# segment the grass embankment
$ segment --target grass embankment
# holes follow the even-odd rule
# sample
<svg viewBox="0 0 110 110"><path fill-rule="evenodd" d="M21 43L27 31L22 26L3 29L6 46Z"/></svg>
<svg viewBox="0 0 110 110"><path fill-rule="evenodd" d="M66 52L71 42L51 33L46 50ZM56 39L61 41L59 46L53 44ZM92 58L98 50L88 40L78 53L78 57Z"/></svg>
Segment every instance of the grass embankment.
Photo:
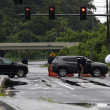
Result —
<svg viewBox="0 0 110 110"><path fill-rule="evenodd" d="M54 100L51 99L53 98L49 98L39 97L39 100L41 100L53 103L57 103L59 102L55 102Z"/></svg>

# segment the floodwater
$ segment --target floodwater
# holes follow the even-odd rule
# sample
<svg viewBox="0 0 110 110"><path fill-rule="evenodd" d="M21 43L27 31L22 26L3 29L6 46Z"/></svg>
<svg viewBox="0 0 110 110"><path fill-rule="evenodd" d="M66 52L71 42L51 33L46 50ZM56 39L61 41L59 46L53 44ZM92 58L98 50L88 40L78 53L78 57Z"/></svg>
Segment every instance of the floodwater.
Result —
<svg viewBox="0 0 110 110"><path fill-rule="evenodd" d="M82 80L87 80L89 82L81 82L84 83L93 83L93 84L102 86L106 87L110 87L110 86L100 82L96 81L89 80L85 79ZM79 84L78 83L80 82L76 82L68 80L63 79L62 81L71 85L79 86L83 88L85 87L83 87Z"/></svg>
<svg viewBox="0 0 110 110"><path fill-rule="evenodd" d="M4 81L4 85L1 90L1 94L2 92L4 96L7 97L12 97L17 94L15 93L17 92L19 92L15 90L14 87L15 86L24 85L28 84L25 82L17 81L13 81L9 79L7 79Z"/></svg>
<svg viewBox="0 0 110 110"><path fill-rule="evenodd" d="M96 107L101 108L110 108L110 103L66 103L72 105L76 105L89 108L95 107L98 108Z"/></svg>

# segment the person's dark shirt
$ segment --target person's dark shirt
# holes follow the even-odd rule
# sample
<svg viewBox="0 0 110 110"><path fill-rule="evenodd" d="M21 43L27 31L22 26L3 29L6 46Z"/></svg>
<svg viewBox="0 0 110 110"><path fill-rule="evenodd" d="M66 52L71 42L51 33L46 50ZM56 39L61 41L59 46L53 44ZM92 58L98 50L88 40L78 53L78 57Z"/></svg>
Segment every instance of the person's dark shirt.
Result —
<svg viewBox="0 0 110 110"><path fill-rule="evenodd" d="M80 61L80 65L81 64L84 66L86 62L86 61L84 57L82 57Z"/></svg>
<svg viewBox="0 0 110 110"><path fill-rule="evenodd" d="M50 59L50 63L52 63L52 61L56 58L52 57Z"/></svg>
<svg viewBox="0 0 110 110"><path fill-rule="evenodd" d="M23 60L22 58L22 63L25 64L29 65L28 64L28 62L26 58L24 58Z"/></svg>
<svg viewBox="0 0 110 110"><path fill-rule="evenodd" d="M49 57L48 60L48 64L51 64L51 57Z"/></svg>

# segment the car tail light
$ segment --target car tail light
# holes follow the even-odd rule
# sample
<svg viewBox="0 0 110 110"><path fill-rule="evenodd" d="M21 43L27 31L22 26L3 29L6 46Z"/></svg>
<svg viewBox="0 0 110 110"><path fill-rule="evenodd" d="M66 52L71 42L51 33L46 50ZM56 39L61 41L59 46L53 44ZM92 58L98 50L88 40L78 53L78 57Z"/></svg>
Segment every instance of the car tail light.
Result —
<svg viewBox="0 0 110 110"><path fill-rule="evenodd" d="M57 65L57 62L54 62L53 65Z"/></svg>

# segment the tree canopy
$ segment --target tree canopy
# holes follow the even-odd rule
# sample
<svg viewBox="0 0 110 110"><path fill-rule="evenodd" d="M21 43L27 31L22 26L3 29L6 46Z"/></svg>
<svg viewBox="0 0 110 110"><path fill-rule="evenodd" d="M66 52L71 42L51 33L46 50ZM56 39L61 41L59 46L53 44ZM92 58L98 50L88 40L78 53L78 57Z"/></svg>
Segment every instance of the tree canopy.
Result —
<svg viewBox="0 0 110 110"><path fill-rule="evenodd" d="M24 16L20 16L19 14L25 14L25 7L31 7L31 13L34 14L48 14L49 6L55 6L55 13L58 14L67 14L65 13L72 14L76 14L80 13L80 7L85 5L87 9L87 13L93 13L93 10L96 10L96 7L92 4L93 0L23 0L23 1L22 5L18 4L14 4L14 0L0 0L1 7L0 8L0 39L0 43L7 42L83 42L79 45L78 49L78 53L80 54L84 54L85 53L89 56L91 49L93 53L93 58L94 60L103 61L106 54L108 54L108 50L105 44L106 44L106 29L105 24L100 24L100 21L95 18L97 17L91 16L93 17L89 16L88 15L86 20L80 20L80 16L56 16L55 20L49 20L49 16L31 16L31 20L27 21L26 21ZM39 53L40 56L46 56L44 55L49 53L43 50L41 51L30 50L32 51L17 51L15 52L15 56L23 56L23 54L30 53L30 58L33 58L32 54L35 53ZM7 55L5 56L11 56L13 52L6 51ZM67 54L69 53L65 50L60 50L62 51L58 54L62 53ZM93 22L94 24L94 33L93 30Z"/></svg>

